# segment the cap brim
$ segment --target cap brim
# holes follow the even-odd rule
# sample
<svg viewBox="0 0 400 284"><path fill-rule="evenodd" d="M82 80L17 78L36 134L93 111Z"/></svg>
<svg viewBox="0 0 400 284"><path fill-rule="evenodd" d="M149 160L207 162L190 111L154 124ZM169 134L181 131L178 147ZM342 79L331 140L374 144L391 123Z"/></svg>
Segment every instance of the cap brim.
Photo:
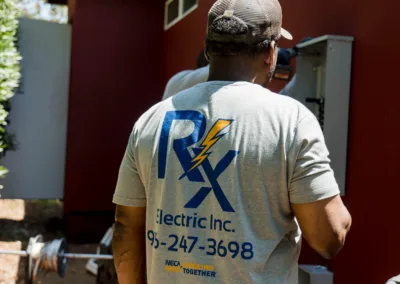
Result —
<svg viewBox="0 0 400 284"><path fill-rule="evenodd" d="M292 40L293 38L291 34L286 30L283 28L281 28L281 36L284 38L288 40Z"/></svg>

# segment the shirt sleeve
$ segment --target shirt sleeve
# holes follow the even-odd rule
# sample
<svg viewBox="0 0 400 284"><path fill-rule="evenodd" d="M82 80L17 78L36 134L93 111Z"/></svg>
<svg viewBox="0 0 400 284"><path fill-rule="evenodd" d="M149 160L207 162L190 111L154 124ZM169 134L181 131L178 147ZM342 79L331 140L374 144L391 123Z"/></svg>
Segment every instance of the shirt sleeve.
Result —
<svg viewBox="0 0 400 284"><path fill-rule="evenodd" d="M330 166L329 152L326 146L323 134L320 126L316 118L313 114L312 113L300 120L297 126L292 148L294 161L292 168L293 170L289 186L289 197L291 203L308 203L313 202L331 197L340 193L333 171Z"/></svg>
<svg viewBox="0 0 400 284"><path fill-rule="evenodd" d="M287 83L283 89L278 93L285 96L293 97L294 89L294 87L296 83L296 73L292 78L289 83Z"/></svg>
<svg viewBox="0 0 400 284"><path fill-rule="evenodd" d="M147 202L145 189L137 169L133 148L134 144L134 132L132 132L130 136L128 144L123 158L120 166L118 178L116 187L115 192L113 198L113 203L119 205L128 206L145 207Z"/></svg>

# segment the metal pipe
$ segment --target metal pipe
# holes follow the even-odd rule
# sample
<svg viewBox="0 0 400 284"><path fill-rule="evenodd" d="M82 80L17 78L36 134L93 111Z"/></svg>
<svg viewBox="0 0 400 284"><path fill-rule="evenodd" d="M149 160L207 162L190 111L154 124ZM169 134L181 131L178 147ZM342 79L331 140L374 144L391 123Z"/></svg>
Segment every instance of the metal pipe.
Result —
<svg viewBox="0 0 400 284"><path fill-rule="evenodd" d="M113 255L92 254L69 253L65 253L58 256L63 257L71 259L91 259L108 260L113 260ZM28 253L25 251L13 250L0 250L0 255L16 255L24 257L28 257Z"/></svg>
<svg viewBox="0 0 400 284"><path fill-rule="evenodd" d="M9 255L16 255L24 257L27 257L28 255L29 254L25 251L15 250L0 250L0 255L4 254Z"/></svg>
<svg viewBox="0 0 400 284"><path fill-rule="evenodd" d="M113 259L113 255L109 255L93 254L88 254L70 253L63 253L65 254L60 254L61 257L76 259L96 259L109 260Z"/></svg>

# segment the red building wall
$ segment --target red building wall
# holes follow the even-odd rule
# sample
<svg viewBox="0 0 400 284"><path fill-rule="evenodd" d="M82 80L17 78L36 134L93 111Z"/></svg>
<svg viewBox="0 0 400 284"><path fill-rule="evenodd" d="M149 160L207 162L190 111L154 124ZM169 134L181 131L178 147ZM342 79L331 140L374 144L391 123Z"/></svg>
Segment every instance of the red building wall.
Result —
<svg viewBox="0 0 400 284"><path fill-rule="evenodd" d="M72 57L69 110L64 210L70 239L76 241L98 241L112 223L114 206L111 202L120 162L132 127L139 115L159 100L164 88L161 83L163 50L163 4L155 5L149 1L107 0L77 0L75 4L72 37Z"/></svg>
<svg viewBox="0 0 400 284"><path fill-rule="evenodd" d="M288 47L307 36L317 36L327 34L350 35L355 37L353 59L348 160L347 188L344 200L353 217L353 226L344 249L332 262L324 261L305 245L301 257L301 263L320 264L328 265L335 273L335 283L343 284L352 283L383 283L391 277L400 273L398 257L400 253L400 229L397 208L400 198L400 191L396 181L398 174L400 155L398 143L400 139L400 117L398 109L400 102L396 82L400 60L396 53L400 48L399 25L388 23L397 18L400 5L400 1L388 0L380 0L378 6L375 0L344 0L334 1L304 0L300 1L280 0L284 13L284 25L294 36L294 42L280 41L281 46ZM194 68L196 58L202 46L205 33L207 12L214 0L200 0L199 8L165 33L165 48L164 83L175 73L183 69ZM279 90L281 83L274 83L272 89Z"/></svg>

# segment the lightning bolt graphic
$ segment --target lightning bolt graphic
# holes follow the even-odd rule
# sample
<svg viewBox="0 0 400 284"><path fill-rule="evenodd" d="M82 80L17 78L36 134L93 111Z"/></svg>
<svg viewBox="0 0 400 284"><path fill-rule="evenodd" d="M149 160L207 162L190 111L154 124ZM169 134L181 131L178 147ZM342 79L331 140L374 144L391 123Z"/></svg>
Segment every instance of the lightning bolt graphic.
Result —
<svg viewBox="0 0 400 284"><path fill-rule="evenodd" d="M201 165L204 160L211 154L211 152L207 152L215 145L215 143L226 134L220 132L231 125L233 121L229 120L219 119L214 125L205 138L200 147L201 148L203 148L201 152L194 159L193 157L192 163L195 163L192 167L188 172L189 172Z"/></svg>

